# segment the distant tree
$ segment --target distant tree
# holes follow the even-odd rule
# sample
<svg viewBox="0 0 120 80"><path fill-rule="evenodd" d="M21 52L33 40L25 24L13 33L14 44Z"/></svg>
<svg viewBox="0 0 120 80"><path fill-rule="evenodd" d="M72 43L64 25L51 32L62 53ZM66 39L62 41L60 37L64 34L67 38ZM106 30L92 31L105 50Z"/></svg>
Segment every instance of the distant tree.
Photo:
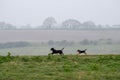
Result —
<svg viewBox="0 0 120 80"><path fill-rule="evenodd" d="M55 18L51 17L49 17L45 19L42 26L45 28L49 29L53 27L57 22L56 22Z"/></svg>
<svg viewBox="0 0 120 80"><path fill-rule="evenodd" d="M120 24L116 24L111 26L113 27L111 28L116 28L120 29Z"/></svg>
<svg viewBox="0 0 120 80"><path fill-rule="evenodd" d="M97 24L97 28L101 29L103 27L100 23L98 26Z"/></svg>
<svg viewBox="0 0 120 80"><path fill-rule="evenodd" d="M96 26L94 22L90 21L87 21L82 24L84 28L93 29L91 28L96 28Z"/></svg>
<svg viewBox="0 0 120 80"><path fill-rule="evenodd" d="M103 27L107 28L111 28L111 26L107 24Z"/></svg>
<svg viewBox="0 0 120 80"><path fill-rule="evenodd" d="M46 43L51 46L52 45L54 45L54 41L52 40L50 40Z"/></svg>
<svg viewBox="0 0 120 80"><path fill-rule="evenodd" d="M112 39L109 38L106 40L106 44L112 44Z"/></svg>
<svg viewBox="0 0 120 80"><path fill-rule="evenodd" d="M90 43L88 39L83 39L85 40L80 41L80 44L85 45L89 45Z"/></svg>
<svg viewBox="0 0 120 80"><path fill-rule="evenodd" d="M67 40L62 40L61 42L60 40L60 45L67 46L65 45L69 45L68 44Z"/></svg>
<svg viewBox="0 0 120 80"><path fill-rule="evenodd" d="M94 40L95 41L92 40L88 42L90 43L89 44L93 45L97 45L99 42L100 41Z"/></svg>
<svg viewBox="0 0 120 80"><path fill-rule="evenodd" d="M0 22L0 29L4 30L5 29L10 30L8 29L12 30L10 29L16 29L16 27L11 24L10 24L4 22Z"/></svg>
<svg viewBox="0 0 120 80"><path fill-rule="evenodd" d="M81 24L78 20L72 19L67 19L69 20L64 20L66 21L62 22L62 27L66 29L78 29L81 25Z"/></svg>
<svg viewBox="0 0 120 80"><path fill-rule="evenodd" d="M24 30L25 29L32 29L31 25L29 24L27 24L22 26L19 28Z"/></svg>
<svg viewBox="0 0 120 80"><path fill-rule="evenodd" d="M14 48L21 47L25 47L30 46L30 43L26 42L9 42L5 43L0 43L0 49L9 48Z"/></svg>

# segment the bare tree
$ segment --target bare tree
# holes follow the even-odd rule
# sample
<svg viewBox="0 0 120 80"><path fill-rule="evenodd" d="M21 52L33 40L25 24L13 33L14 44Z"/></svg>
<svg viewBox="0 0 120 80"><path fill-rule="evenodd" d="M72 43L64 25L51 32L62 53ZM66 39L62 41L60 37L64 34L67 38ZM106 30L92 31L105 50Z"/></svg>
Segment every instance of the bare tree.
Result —
<svg viewBox="0 0 120 80"><path fill-rule="evenodd" d="M81 24L78 20L72 19L67 19L69 20L64 20L66 21L62 22L62 27L68 29L78 29L81 25Z"/></svg>
<svg viewBox="0 0 120 80"><path fill-rule="evenodd" d="M91 29L96 27L96 24L95 26L94 22L91 21L87 21L83 23L83 27L86 28Z"/></svg>
<svg viewBox="0 0 120 80"><path fill-rule="evenodd" d="M45 19L42 26L45 28L50 29L57 23L55 19L53 17L49 17Z"/></svg>

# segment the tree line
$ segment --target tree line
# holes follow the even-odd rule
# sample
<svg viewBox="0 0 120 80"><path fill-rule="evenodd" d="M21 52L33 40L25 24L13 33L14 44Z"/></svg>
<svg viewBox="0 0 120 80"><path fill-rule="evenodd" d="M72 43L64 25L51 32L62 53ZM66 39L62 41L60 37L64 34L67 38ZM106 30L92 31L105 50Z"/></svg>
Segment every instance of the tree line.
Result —
<svg viewBox="0 0 120 80"><path fill-rule="evenodd" d="M70 41L64 40L58 41L50 40L46 42L40 42L39 46L44 46L42 45L49 46L66 46L81 45L98 45L105 44L109 45L114 44L120 44L120 42L116 42L109 38L107 39L102 39L94 40L84 39L80 41L76 42L74 41ZM18 42L14 42L0 43L0 49L12 48L16 48L25 47L35 46L35 43L33 46L33 43L22 41Z"/></svg>
<svg viewBox="0 0 120 80"><path fill-rule="evenodd" d="M53 45L58 46L66 46L79 45L98 45L105 44L109 45L114 44L120 44L120 42L116 42L109 38L107 39L102 39L94 40L84 39L82 40L77 42L73 41L69 41L65 40L57 41L50 40L47 42L43 42L40 44L45 45L46 45L46 44L50 46L55 46Z"/></svg>
<svg viewBox="0 0 120 80"><path fill-rule="evenodd" d="M64 29L71 30L86 29L110 29L113 28L111 29L115 28L119 29L120 28L120 24L116 25L111 25L113 26L107 25L100 25L102 24L97 25L92 21L86 21L82 23L79 21L75 19L68 19L64 21L60 24L58 24L54 17L49 17L47 18L43 21L42 25L41 25L34 27L33 27L29 24L22 26L19 28L18 27L8 23L2 22L0 22L0 30L9 30L24 29Z"/></svg>
<svg viewBox="0 0 120 80"><path fill-rule="evenodd" d="M0 43L0 49L10 48L14 48L25 47L32 45L31 44L27 42L23 42L22 41L18 42L10 42L4 43Z"/></svg>

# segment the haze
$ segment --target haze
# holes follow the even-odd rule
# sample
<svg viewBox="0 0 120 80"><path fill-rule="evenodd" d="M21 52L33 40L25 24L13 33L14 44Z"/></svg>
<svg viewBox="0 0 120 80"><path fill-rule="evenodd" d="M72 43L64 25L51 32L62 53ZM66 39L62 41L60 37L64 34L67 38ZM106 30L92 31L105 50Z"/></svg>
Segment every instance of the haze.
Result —
<svg viewBox="0 0 120 80"><path fill-rule="evenodd" d="M87 21L91 20L97 24L107 24L111 25L116 24L120 24L120 4L120 0L0 0L0 21L4 21L12 24L18 26L29 24L33 25L31 26L36 26L41 25L45 18L53 16L59 24L60 23L65 20L70 18L79 20L81 22Z"/></svg>

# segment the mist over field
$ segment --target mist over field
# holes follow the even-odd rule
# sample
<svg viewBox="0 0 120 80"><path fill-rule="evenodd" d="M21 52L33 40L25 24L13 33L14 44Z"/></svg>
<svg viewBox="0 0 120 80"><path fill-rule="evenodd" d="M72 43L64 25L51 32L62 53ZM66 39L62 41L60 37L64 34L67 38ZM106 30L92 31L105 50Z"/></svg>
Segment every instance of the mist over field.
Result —
<svg viewBox="0 0 120 80"><path fill-rule="evenodd" d="M14 55L49 55L47 54L51 53L50 48L53 47L57 49L62 49L63 47L65 48L64 51L65 54L77 54L76 50L79 49L83 50L86 49L87 49L87 53L90 55L91 54L119 54L120 52L120 48L119 50L120 44L120 37L117 36L120 35L120 30L0 30L0 50L0 54L4 55L8 53L6 52L10 52Z"/></svg>
<svg viewBox="0 0 120 80"><path fill-rule="evenodd" d="M118 0L0 0L0 55L5 55L9 52L11 52L13 56L14 55L48 55L48 53L51 53L50 48L53 47L56 49L62 49L64 46L64 53L67 54L77 54L76 50L79 49L87 49L87 53L90 54L120 54L120 36L119 38L120 32L120 1Z"/></svg>
<svg viewBox="0 0 120 80"><path fill-rule="evenodd" d="M119 42L120 40L120 36L119 38L120 32L120 30L0 30L0 43L7 42L15 42L20 41L33 42L37 43L46 42L50 40L57 41L65 40L70 41L78 42L85 39L92 40L107 39L112 39L114 41Z"/></svg>

